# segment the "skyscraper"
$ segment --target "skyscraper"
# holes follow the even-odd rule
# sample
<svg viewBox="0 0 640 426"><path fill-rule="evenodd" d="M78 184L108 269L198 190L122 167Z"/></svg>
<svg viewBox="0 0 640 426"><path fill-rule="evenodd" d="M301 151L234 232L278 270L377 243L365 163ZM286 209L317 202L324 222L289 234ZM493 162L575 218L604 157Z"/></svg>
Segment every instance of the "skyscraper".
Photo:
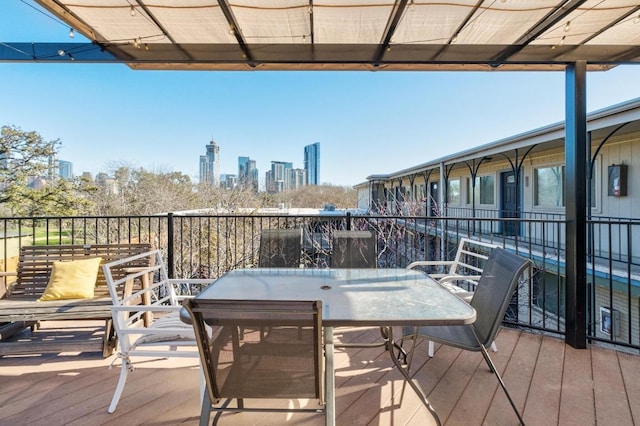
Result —
<svg viewBox="0 0 640 426"><path fill-rule="evenodd" d="M201 183L208 183L214 186L219 186L219 147L212 139L206 147L206 154L201 156L200 156L199 179Z"/></svg>
<svg viewBox="0 0 640 426"><path fill-rule="evenodd" d="M306 172L306 185L318 185L320 180L320 142L315 143L311 144L304 147L304 168Z"/></svg>
<svg viewBox="0 0 640 426"><path fill-rule="evenodd" d="M69 180L73 178L73 169L72 162L67 161L63 160L59 160L58 162L59 170L59 175L61 178Z"/></svg>
<svg viewBox="0 0 640 426"><path fill-rule="evenodd" d="M288 172L289 176L288 177L288 189L298 189L303 187L307 185L306 182L306 170L298 168L296 169L290 169Z"/></svg>
<svg viewBox="0 0 640 426"><path fill-rule="evenodd" d="M289 172L293 167L292 162L271 161L271 169L266 174L266 183L267 191L273 193L282 191L290 188L289 183L291 176Z"/></svg>
<svg viewBox="0 0 640 426"><path fill-rule="evenodd" d="M243 156L238 156L238 184L241 186L247 186L252 187L256 192L258 189L258 171L255 160L251 160L249 157Z"/></svg>
<svg viewBox="0 0 640 426"><path fill-rule="evenodd" d="M226 189L235 189L238 184L238 179L236 175L232 174L221 174L220 177L220 187Z"/></svg>

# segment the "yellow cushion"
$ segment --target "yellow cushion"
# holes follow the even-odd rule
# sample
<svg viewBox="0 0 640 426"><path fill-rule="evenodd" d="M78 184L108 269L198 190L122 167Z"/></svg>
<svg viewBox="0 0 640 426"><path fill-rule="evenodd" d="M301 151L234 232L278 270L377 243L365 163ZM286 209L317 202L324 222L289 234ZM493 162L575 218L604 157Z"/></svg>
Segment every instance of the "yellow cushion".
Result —
<svg viewBox="0 0 640 426"><path fill-rule="evenodd" d="M101 261L100 257L71 261L54 261L49 281L43 294L37 301L47 301L65 299L73 299L90 298L94 296L94 290Z"/></svg>

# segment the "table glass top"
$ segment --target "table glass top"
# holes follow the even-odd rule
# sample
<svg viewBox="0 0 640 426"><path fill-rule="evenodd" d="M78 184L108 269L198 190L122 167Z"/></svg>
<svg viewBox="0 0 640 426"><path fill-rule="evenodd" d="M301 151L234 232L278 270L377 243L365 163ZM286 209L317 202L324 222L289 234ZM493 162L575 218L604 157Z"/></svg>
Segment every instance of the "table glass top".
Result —
<svg viewBox="0 0 640 426"><path fill-rule="evenodd" d="M360 325L459 325L472 323L475 319L475 310L465 302L452 294L421 271L404 269L322 269L257 268L234 270L219 278L197 297L209 299L296 300L322 300L323 324L327 326Z"/></svg>

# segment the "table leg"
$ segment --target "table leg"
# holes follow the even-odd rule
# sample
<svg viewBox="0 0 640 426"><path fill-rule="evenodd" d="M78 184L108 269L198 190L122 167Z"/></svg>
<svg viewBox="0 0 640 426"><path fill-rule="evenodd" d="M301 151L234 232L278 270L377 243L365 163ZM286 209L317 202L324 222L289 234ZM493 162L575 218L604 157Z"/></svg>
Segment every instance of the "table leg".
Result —
<svg viewBox="0 0 640 426"><path fill-rule="evenodd" d="M326 426L335 426L335 419L336 415L335 410L335 383L334 360L334 344L333 327L324 327L325 359L325 397L326 401L325 422Z"/></svg>
<svg viewBox="0 0 640 426"><path fill-rule="evenodd" d="M414 391L420 398L425 407L432 413L437 425L441 425L441 422L436 412L429 402L424 392L419 385L419 384L413 381L408 372L403 366L394 354L394 348L393 327L387 327L387 333L388 337L386 349L389 353L393 363L403 376L405 380Z"/></svg>

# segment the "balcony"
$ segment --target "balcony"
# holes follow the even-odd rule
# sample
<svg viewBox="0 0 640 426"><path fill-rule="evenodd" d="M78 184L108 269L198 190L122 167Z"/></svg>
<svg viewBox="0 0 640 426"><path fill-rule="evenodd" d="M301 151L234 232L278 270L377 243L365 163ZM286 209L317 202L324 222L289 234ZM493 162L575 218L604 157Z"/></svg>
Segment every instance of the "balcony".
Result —
<svg viewBox="0 0 640 426"><path fill-rule="evenodd" d="M562 218L523 218L519 219L351 215L334 214L326 216L206 215L168 215L124 217L10 218L0 220L4 237L1 260L8 271L21 244L101 244L121 241L148 242L162 249L173 277L215 278L232 269L257 265L260 230L267 228L303 228L304 267L331 267L330 234L337 229L368 229L376 232L378 267L404 267L413 260L450 259L459 238L468 237L494 242L533 260L535 268L530 279L519 288L497 340L499 351L493 355L528 424L592 424L599 423L632 424L640 422L639 387L632 378L638 369L640 344L638 295L640 263L630 248L639 244L639 221L600 218L589 222L590 241L586 274L588 291L586 331L591 346L581 351L564 344L565 326L563 316L567 303L564 293L564 222ZM175 423L196 424L198 416L198 387L195 366L172 365L178 361L142 362L128 385L117 412L111 416L105 412L119 373L106 367L113 361L94 353L13 355L0 359L2 382L0 396L1 424L116 424L135 418L139 424ZM463 353L450 347L438 347L435 358L426 357L426 345L421 345L413 376L423 387L446 424L517 424L515 416L479 354ZM378 349L344 349L337 357L337 400L339 424L423 424L425 412L409 390L400 404L401 379ZM273 423L323 423L321 418L274 417ZM340 329L339 336L342 342L368 338L360 330ZM228 424L257 424L265 419L242 415L227 419ZM163 368L168 362L173 368Z"/></svg>

